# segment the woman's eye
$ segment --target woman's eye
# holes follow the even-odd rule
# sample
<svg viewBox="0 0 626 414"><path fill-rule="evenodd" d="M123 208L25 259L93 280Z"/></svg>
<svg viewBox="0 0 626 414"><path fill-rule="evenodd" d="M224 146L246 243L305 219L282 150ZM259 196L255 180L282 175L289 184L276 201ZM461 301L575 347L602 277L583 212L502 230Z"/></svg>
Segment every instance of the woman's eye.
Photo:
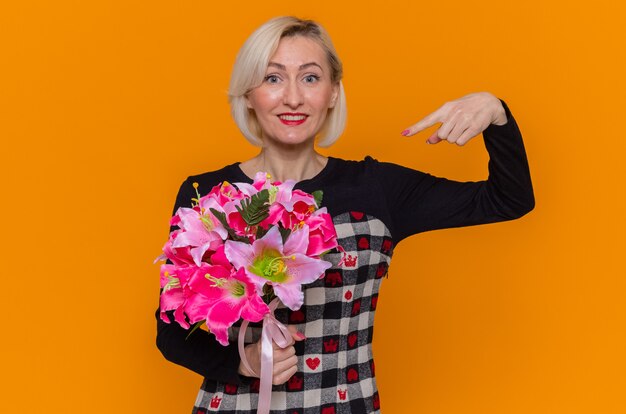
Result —
<svg viewBox="0 0 626 414"><path fill-rule="evenodd" d="M315 75L307 75L304 79L305 82L309 83L313 83L319 80L320 78L319 76Z"/></svg>
<svg viewBox="0 0 626 414"><path fill-rule="evenodd" d="M265 77L265 81L271 84L273 84L278 83L279 79L276 75L269 75Z"/></svg>

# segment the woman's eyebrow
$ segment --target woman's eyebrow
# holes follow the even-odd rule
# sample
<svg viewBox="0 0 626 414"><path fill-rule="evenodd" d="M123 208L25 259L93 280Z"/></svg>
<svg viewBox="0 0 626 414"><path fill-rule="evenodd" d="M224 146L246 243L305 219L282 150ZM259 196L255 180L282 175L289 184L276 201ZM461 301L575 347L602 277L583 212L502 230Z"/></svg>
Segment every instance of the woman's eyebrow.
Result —
<svg viewBox="0 0 626 414"><path fill-rule="evenodd" d="M311 66L316 66L321 69L320 70L324 71L320 65L315 62L308 62L310 63L306 63L299 66L299 70L301 70ZM268 67L270 66L275 67L281 70L286 70L286 66L275 62L268 62Z"/></svg>

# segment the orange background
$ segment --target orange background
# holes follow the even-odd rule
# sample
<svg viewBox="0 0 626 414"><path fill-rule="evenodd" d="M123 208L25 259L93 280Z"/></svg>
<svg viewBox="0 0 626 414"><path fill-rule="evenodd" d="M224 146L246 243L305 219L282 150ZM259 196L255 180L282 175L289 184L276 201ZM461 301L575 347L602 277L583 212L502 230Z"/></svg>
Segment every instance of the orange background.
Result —
<svg viewBox="0 0 626 414"><path fill-rule="evenodd" d="M615 1L574 2L432 1L337 2L89 1L4 1L0 7L0 118L4 268L0 291L4 322L0 351L3 359L0 410L4 413L187 413L191 408L202 378L163 359L156 348L154 311L158 303L158 267L152 264L167 236L167 223L178 187L185 177L254 156L255 151L240 135L230 117L225 93L237 49L256 27L274 15L292 14L318 20L327 27L344 62L349 118L346 134L324 154L356 160L368 155L460 180L484 179L487 157L479 137L466 146L423 144L432 129L410 140L398 133L443 103L470 92L488 90L507 101L524 134L537 198L536 210L520 220L501 224L426 233L400 243L381 293L373 346L384 413L626 413L626 310L623 253L625 198L624 63L624 9Z"/></svg>

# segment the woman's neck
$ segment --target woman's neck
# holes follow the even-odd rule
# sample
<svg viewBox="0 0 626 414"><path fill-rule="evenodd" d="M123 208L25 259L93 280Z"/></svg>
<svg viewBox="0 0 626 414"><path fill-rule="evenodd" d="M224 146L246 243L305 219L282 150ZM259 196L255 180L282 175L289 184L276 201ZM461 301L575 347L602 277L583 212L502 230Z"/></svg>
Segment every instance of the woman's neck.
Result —
<svg viewBox="0 0 626 414"><path fill-rule="evenodd" d="M271 148L263 148L257 156L240 164L241 169L248 177L253 178L256 173L260 171L267 172L272 176L272 180L283 181L290 179L300 181L312 178L318 174L326 165L328 159L315 151L313 147L303 151L291 151L279 150Z"/></svg>

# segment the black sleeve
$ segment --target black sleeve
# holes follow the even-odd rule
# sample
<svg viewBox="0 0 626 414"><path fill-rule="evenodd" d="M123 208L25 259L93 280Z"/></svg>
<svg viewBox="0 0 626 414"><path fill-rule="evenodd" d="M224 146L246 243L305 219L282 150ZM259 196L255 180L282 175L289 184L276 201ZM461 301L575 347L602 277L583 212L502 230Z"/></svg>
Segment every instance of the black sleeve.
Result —
<svg viewBox="0 0 626 414"><path fill-rule="evenodd" d="M502 101L507 117L507 123L501 126L491 124L483 133L485 145L490 157L488 165L489 176L487 180L476 182L460 182L437 177L419 171L393 164L370 160L373 164L372 173L378 178L380 187L386 199L392 223L392 235L396 243L409 236L421 232L438 229L490 223L519 218L534 208L534 197L528 163L521 134L517 125L506 103Z"/></svg>
<svg viewBox="0 0 626 414"><path fill-rule="evenodd" d="M173 318L173 311L168 312L169 324L161 320L159 308L156 312L157 326L157 335L156 342L158 348L167 360L185 367L209 379L235 384L241 384L241 378L238 373L240 359L236 343L231 343L227 346L223 346L216 341L214 336L203 330L198 329L187 338L189 331L181 327ZM187 179L181 186L179 190L173 212L173 215L179 207L191 207L191 198L196 196L191 182Z"/></svg>

